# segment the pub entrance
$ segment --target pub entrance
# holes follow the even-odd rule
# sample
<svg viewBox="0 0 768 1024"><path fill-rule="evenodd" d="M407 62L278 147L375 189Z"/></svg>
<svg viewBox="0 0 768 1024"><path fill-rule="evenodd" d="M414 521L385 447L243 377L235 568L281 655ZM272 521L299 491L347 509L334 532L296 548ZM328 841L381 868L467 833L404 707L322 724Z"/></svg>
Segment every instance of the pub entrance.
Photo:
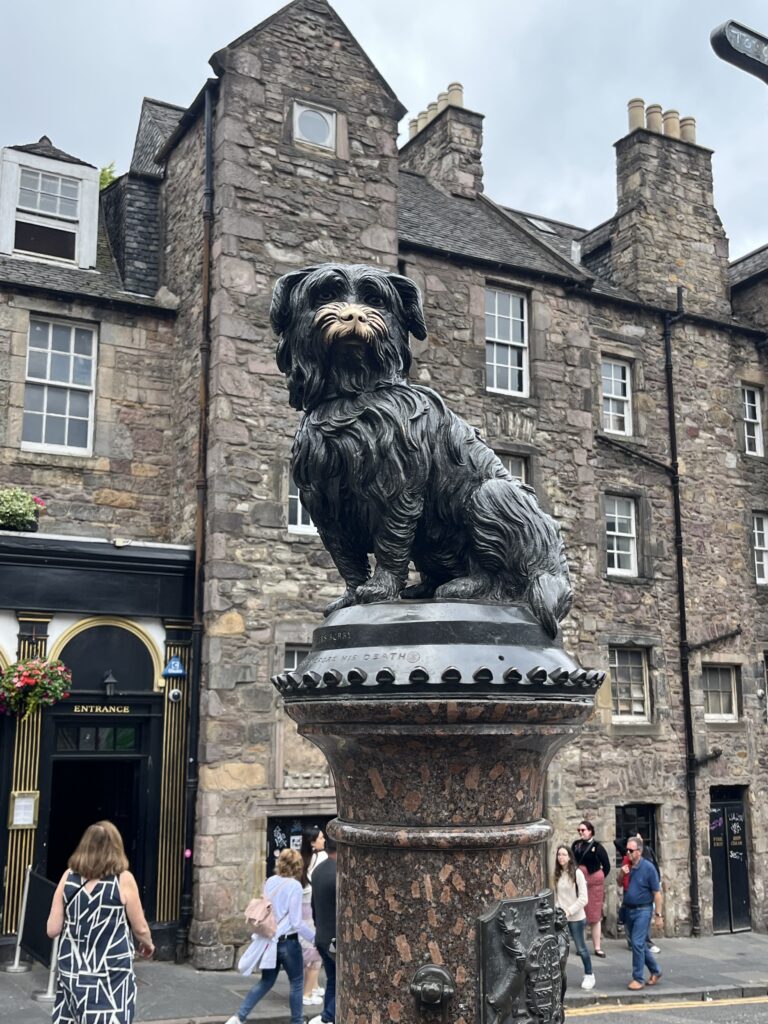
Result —
<svg viewBox="0 0 768 1024"><path fill-rule="evenodd" d="M162 695L145 695L142 699L104 698L81 703L62 702L44 712L41 736L40 784L40 813L35 852L36 869L55 882L59 880L84 830L98 820L110 820L118 828L148 916L152 916L157 886L160 778L162 755Z"/></svg>
<svg viewBox="0 0 768 1024"><path fill-rule="evenodd" d="M713 932L718 933L746 931L751 929L749 889L750 885L744 791L741 787L710 787L710 853L712 865L713 891Z"/></svg>

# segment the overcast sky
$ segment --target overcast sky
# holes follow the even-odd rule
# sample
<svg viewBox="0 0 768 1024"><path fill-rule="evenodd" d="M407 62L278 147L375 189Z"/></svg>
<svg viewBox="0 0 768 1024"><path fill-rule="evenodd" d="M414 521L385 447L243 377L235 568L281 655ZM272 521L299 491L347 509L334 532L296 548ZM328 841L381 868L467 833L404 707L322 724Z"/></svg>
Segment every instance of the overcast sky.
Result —
<svg viewBox="0 0 768 1024"><path fill-rule="evenodd" d="M717 58L709 45L710 30L732 18L768 37L768 4L761 0L575 0L335 0L335 8L413 117L454 79L465 84L465 105L485 115L484 163L486 192L497 202L592 228L615 211L614 142L626 132L626 102L635 95L696 118L699 144L715 149L715 200L736 257L768 242L768 86ZM26 143L46 133L58 147L99 166L115 161L119 173L128 168L143 95L187 106L211 72L207 62L211 54L279 8L272 0L138 0L115 4L99 0L6 0L2 7L3 59L0 63L0 145Z"/></svg>

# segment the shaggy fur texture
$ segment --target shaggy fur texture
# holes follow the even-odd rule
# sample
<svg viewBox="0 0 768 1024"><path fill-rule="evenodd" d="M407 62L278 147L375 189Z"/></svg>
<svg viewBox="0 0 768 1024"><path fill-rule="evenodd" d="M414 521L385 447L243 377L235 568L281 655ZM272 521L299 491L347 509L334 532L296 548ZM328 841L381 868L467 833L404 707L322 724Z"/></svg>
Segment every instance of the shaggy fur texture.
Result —
<svg viewBox="0 0 768 1024"><path fill-rule="evenodd" d="M514 480L472 427L450 411L436 391L406 381L410 364L409 333L422 340L426 332L419 290L406 278L368 266L327 264L287 274L276 283L270 316L278 339L277 364L287 377L291 405L305 412L294 442L292 469L303 501L347 586L342 596L326 608L326 613L351 604L392 600L398 597L496 601L507 603L526 601L551 637L571 606L572 594L559 528L541 509L531 488ZM411 560L422 577L419 585L404 589ZM371 576L370 553L376 556L375 570Z"/></svg>

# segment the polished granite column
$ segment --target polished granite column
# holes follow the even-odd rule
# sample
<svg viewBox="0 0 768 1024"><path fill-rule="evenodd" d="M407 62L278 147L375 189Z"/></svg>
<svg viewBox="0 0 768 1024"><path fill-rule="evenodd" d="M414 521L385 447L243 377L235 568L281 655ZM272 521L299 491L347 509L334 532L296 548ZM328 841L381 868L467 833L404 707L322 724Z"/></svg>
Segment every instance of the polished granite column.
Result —
<svg viewBox="0 0 768 1024"><path fill-rule="evenodd" d="M297 671L274 678L300 731L326 753L336 787L338 817L328 828L338 842L337 1023L344 1024L449 1020L458 1024L503 1024L507 1017L493 1007L488 962L497 931L490 927L481 943L479 919L503 901L535 896L547 887L545 852L552 828L542 816L546 768L559 747L573 737L592 710L601 674L582 670L524 608L456 602L398 603L348 608L335 613L315 633L312 650ZM519 932L529 947L538 933L532 910ZM413 976L428 963L448 970L428 973L426 988ZM524 1012L527 1000L522 986L516 1012ZM530 980L528 999L537 999Z"/></svg>

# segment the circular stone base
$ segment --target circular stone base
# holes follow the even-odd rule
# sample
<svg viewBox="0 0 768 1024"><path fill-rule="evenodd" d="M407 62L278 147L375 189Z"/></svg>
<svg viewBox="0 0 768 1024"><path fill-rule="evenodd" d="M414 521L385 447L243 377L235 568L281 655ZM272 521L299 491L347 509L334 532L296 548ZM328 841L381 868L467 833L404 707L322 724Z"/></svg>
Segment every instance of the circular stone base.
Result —
<svg viewBox="0 0 768 1024"><path fill-rule="evenodd" d="M471 602L432 601L416 602L399 601L347 607L332 614L314 633L312 649L296 670L275 676L272 681L286 701L427 695L471 697L479 696L581 698L594 695L606 673L585 670L564 652L560 638L551 639L527 607Z"/></svg>

